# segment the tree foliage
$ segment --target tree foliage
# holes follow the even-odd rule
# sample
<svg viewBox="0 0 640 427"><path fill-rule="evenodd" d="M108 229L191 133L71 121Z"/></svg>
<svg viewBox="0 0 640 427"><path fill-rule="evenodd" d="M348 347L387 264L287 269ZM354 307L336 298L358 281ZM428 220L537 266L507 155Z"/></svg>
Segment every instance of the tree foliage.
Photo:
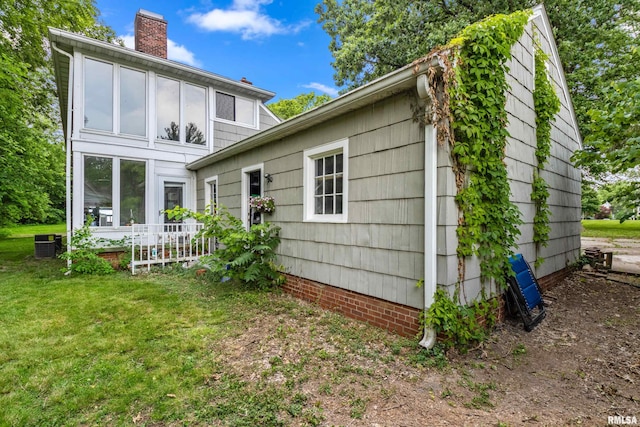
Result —
<svg viewBox="0 0 640 427"><path fill-rule="evenodd" d="M622 222L638 214L638 210L640 207L640 181L636 180L622 180L605 184L599 188L598 195L602 203L607 202L611 203L611 210L614 218Z"/></svg>
<svg viewBox="0 0 640 427"><path fill-rule="evenodd" d="M97 23L98 12L94 1L72 0L23 0L12 2L2 0L0 4L0 141L0 226L21 222L59 221L64 215L64 155L58 123L60 115L57 108L49 46L46 37L49 26L82 33L101 39L112 39L116 36L109 28Z"/></svg>
<svg viewBox="0 0 640 427"><path fill-rule="evenodd" d="M314 91L301 94L291 99L281 99L268 105L269 110L280 118L280 119L285 120L326 103L332 99L329 95L326 94L318 95Z"/></svg>
<svg viewBox="0 0 640 427"><path fill-rule="evenodd" d="M315 8L321 23L331 39L329 48L333 56L334 78L337 85L352 89L409 63L424 55L437 46L443 45L468 25L490 14L509 13L534 6L539 0L498 0L489 2L422 0L424 1L400 0L392 2L376 0L325 0ZM582 133L586 136L587 111L593 107L606 105L601 96L602 89L614 81L632 80L640 75L639 54L635 36L640 28L640 0L547 0L545 4L553 29Z"/></svg>
<svg viewBox="0 0 640 427"><path fill-rule="evenodd" d="M582 213L584 217L590 217L594 215L599 212L602 203L599 198L597 190L594 187L593 183L583 177L581 184L581 199Z"/></svg>
<svg viewBox="0 0 640 427"><path fill-rule="evenodd" d="M612 84L604 94L605 108L594 108L589 112L591 120L588 124L589 133L584 142L583 150L575 155L578 164L588 169L592 174L599 175L605 172L622 173L635 168L640 164L640 78L634 80Z"/></svg>

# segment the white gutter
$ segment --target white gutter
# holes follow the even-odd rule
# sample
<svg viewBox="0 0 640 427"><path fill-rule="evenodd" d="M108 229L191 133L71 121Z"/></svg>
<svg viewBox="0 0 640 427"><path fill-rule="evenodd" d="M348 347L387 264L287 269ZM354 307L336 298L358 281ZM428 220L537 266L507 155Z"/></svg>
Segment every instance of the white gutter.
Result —
<svg viewBox="0 0 640 427"><path fill-rule="evenodd" d="M50 44L55 51L69 58L69 75L67 107L67 122L65 138L66 164L66 204L65 208L66 212L66 226L67 252L71 252L71 235L72 231L71 204L71 144L72 122L72 108L73 102L72 98L73 92L73 86L74 64L72 55L58 48L54 41ZM67 268L71 267L71 260L70 257L67 261Z"/></svg>
<svg viewBox="0 0 640 427"><path fill-rule="evenodd" d="M437 285L437 130L434 124L426 124L425 129L425 148L424 177L425 181L424 198L424 284L424 315L426 316L429 309L433 303ZM427 74L420 74L417 79L417 90L420 98L430 104L432 103ZM419 344L428 349L432 348L436 341L436 334L435 329L424 327L424 335Z"/></svg>

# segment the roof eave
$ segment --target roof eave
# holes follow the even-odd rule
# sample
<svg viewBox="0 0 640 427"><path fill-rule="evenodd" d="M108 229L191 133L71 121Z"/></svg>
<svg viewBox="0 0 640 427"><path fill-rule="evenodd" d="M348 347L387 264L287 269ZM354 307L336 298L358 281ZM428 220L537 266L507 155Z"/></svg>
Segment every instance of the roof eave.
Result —
<svg viewBox="0 0 640 427"><path fill-rule="evenodd" d="M425 73L432 66L441 66L436 57L423 61L417 61L356 89L313 109L292 118L282 123L188 164L187 169L196 170L230 157L291 135L336 117L363 107L374 102L415 87L417 75Z"/></svg>
<svg viewBox="0 0 640 427"><path fill-rule="evenodd" d="M77 49L93 52L125 60L133 64L139 64L143 66L175 74L180 73L197 80L210 82L222 88L254 97L264 102L273 98L275 93L252 85L231 79L177 62L161 58L124 47L55 28L49 27L49 39L65 50L70 52ZM60 54L54 51L53 54L55 62L55 56Z"/></svg>

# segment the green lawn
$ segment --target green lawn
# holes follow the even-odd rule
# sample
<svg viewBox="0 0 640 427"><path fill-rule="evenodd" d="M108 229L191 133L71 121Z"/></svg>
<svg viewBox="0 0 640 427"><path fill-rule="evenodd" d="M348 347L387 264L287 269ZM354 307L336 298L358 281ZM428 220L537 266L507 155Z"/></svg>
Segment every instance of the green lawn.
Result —
<svg viewBox="0 0 640 427"><path fill-rule="evenodd" d="M6 229L10 234L10 236L15 238L20 237L32 237L36 234L66 234L66 226L65 222L60 224L46 225L26 225L13 227Z"/></svg>
<svg viewBox="0 0 640 427"><path fill-rule="evenodd" d="M635 239L640 239L640 220L630 221L632 220L626 221L621 224L616 220L583 220L582 223L583 227L582 236L585 237L612 238Z"/></svg>
<svg viewBox="0 0 640 427"><path fill-rule="evenodd" d="M0 421L0 426L85 425L230 425L234 426L277 425L318 425L322 420L322 404L305 397L304 384L321 370L331 373L332 382L323 386L325 390L351 390L360 382L371 388L372 377L359 371L344 371L352 357L378 361L382 356L369 348L370 342L392 350L394 354L415 352L415 342L391 336L375 328L354 325L336 314L322 312L278 295L246 290L227 284L211 284L180 268L137 276L122 272L106 276L64 276L62 260L35 260L33 256L33 236L0 239ZM276 315L295 325L306 324L310 331L329 336L337 349L334 354L309 346L295 349L299 361L270 358L271 367L256 366L257 379L247 380L232 369L233 357L221 352L223 348L235 348L233 342L250 325ZM295 330L286 323L276 329L277 334L293 334ZM57 232L57 228L28 229L38 233ZM278 374L285 378L284 382L271 380ZM16 235L24 236L27 231L17 229ZM232 341L223 347L220 340Z"/></svg>

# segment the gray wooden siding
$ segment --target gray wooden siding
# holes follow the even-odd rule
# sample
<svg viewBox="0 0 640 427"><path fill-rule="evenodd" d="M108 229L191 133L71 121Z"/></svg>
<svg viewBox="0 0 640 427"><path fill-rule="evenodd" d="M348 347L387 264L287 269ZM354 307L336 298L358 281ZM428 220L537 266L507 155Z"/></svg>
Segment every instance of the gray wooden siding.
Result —
<svg viewBox="0 0 640 427"><path fill-rule="evenodd" d="M546 34L539 21L533 20L527 27L524 35L512 49L513 57L509 63L510 71L508 78L510 88L507 100L509 119L508 129L511 136L508 144L506 161L512 194L511 199L521 210L523 222L517 250L532 262L540 256L546 260L535 272L540 277L550 274L576 261L580 251L580 172L571 164L570 157L579 146L569 107L569 102L561 85L560 66L554 59ZM534 80L534 37L538 38L541 47L549 55L548 66L548 75L561 102L561 109L553 122L551 135L552 143L550 156L541 175L549 186L550 196L548 200L551 211L550 223L551 230L547 247L537 248L533 241L533 220L535 213L535 206L530 199L533 174L537 164L535 153L536 146L535 115L533 100ZM473 275L467 274L468 280L473 280Z"/></svg>
<svg viewBox="0 0 640 427"><path fill-rule="evenodd" d="M259 129L253 129L248 127L236 125L232 123L221 122L217 121L214 122L214 151L217 151L264 130L268 129L279 123L263 109L267 107L259 106Z"/></svg>
<svg viewBox="0 0 640 427"><path fill-rule="evenodd" d="M203 208L203 181L209 176L218 175L220 184L220 202L239 215L240 173L241 167L264 162L264 172L272 174L273 182L265 185L265 193L276 198L276 212L267 219L282 228L279 261L292 274L406 305L421 307L423 302L422 290L416 287L416 282L424 276L424 196L424 132L421 126L413 121L409 101L410 94L403 93L344 116L324 125L304 131L280 141L223 161L198 171L199 208ZM349 219L347 224L331 224L303 222L303 150L349 137Z"/></svg>
<svg viewBox="0 0 640 427"><path fill-rule="evenodd" d="M219 175L220 201L238 215L240 211L240 174L243 167L263 162L274 181L266 185L265 194L276 197L276 211L268 220L282 227L279 260L291 274L414 307L422 307L423 292L414 285L424 274L424 127L412 120L413 91L393 96L315 127L198 170L198 206L203 209L203 180L210 176ZM559 65L551 61L549 72L562 103L562 108L553 125L551 155L543 175L550 187L551 229L548 246L538 251L533 242L534 204L530 201L532 179L536 164L535 112L533 107L534 69L533 23L529 23L523 38L514 46L508 79L511 88L507 95L508 129L510 136L505 161L511 186L512 200L521 211L523 222L518 250L531 262L539 255L546 259L536 273L539 277L552 273L574 262L580 253L580 174L570 162L570 156L579 146L567 99L561 90ZM349 138L349 218L346 224L303 223L303 150L344 138ZM458 210L455 201L456 189L449 146L439 146L437 160L437 270L438 284L448 286L452 293L458 278L457 239ZM472 258L465 262L466 279L461 302L473 301L481 291L479 260ZM542 31L538 31L542 47L549 52L549 44Z"/></svg>

